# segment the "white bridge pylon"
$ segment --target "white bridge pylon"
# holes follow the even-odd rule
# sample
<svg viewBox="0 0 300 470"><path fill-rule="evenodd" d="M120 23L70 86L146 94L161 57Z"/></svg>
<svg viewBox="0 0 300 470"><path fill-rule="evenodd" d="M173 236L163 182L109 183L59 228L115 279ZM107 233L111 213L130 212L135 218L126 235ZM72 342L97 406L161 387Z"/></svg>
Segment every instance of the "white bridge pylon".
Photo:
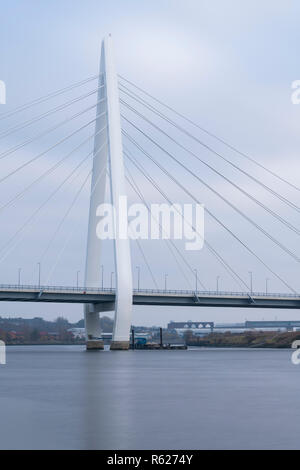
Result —
<svg viewBox="0 0 300 470"><path fill-rule="evenodd" d="M95 129L94 157L91 190L88 235L86 260L85 287L101 288L101 262L103 250L103 243L97 236L96 230L99 219L97 215L97 207L105 202L107 172L108 168L112 202L115 209L115 217L114 226L119 227L119 205L120 197L126 196L126 191L123 156L118 81L113 58L112 38L109 34L102 42L96 127ZM109 306L109 310L115 310L114 328L111 349L128 349L132 316L132 306L133 294L130 243L128 237L122 239L116 235L114 242L115 273L116 279L116 293L115 302ZM107 304L87 304L85 308L85 321L87 349L103 349L103 344L101 340L100 313L108 310Z"/></svg>

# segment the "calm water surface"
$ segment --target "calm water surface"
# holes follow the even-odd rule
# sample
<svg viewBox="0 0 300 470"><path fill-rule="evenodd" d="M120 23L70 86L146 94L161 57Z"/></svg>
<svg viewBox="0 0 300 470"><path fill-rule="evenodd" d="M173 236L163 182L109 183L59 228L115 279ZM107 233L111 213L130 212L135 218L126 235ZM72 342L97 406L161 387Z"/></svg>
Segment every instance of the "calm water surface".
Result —
<svg viewBox="0 0 300 470"><path fill-rule="evenodd" d="M0 366L0 449L224 449L237 448L300 449L300 367L291 364L291 350L238 350L202 349L183 351L85 352L83 347L72 346L8 347L7 366Z"/></svg>

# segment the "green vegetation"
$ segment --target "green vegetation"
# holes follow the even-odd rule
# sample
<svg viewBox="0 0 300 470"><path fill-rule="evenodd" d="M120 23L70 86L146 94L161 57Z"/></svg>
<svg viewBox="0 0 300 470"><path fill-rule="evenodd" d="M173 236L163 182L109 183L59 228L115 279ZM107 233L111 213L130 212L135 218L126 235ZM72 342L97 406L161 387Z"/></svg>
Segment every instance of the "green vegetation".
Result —
<svg viewBox="0 0 300 470"><path fill-rule="evenodd" d="M235 347L240 348L291 348L293 341L300 340L300 332L269 332L251 331L243 333L238 333L238 334L229 332L223 333L212 333L203 337L194 337L191 331L187 331L185 335L185 341L188 346L209 347L220 347L224 348L228 347L233 348Z"/></svg>
<svg viewBox="0 0 300 470"><path fill-rule="evenodd" d="M83 320L73 324L63 317L59 316L55 321L47 321L40 317L36 317L31 319L17 318L6 318L0 317L0 340L4 340L7 345L38 344L85 344L85 334L78 334L73 330L84 328L84 322ZM102 332L111 332L113 328L113 322L111 318L105 316L100 319Z"/></svg>

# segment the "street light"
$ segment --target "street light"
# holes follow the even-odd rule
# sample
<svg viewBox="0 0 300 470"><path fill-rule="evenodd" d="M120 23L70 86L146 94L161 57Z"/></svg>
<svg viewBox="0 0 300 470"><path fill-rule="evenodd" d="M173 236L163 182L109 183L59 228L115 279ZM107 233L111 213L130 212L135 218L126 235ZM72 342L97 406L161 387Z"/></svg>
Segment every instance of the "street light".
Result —
<svg viewBox="0 0 300 470"><path fill-rule="evenodd" d="M266 278L266 294L268 294L268 283L270 279L268 278Z"/></svg>
<svg viewBox="0 0 300 470"><path fill-rule="evenodd" d="M165 291L167 291L167 282L168 274L165 274Z"/></svg>
<svg viewBox="0 0 300 470"><path fill-rule="evenodd" d="M21 274L22 268L19 268L18 271L18 285L20 288L21 280Z"/></svg>
<svg viewBox="0 0 300 470"><path fill-rule="evenodd" d="M250 292L252 295L253 291L253 272L251 271L249 271L250 279Z"/></svg>
<svg viewBox="0 0 300 470"><path fill-rule="evenodd" d="M196 295L198 291L198 273L197 269L194 269L195 275L196 290Z"/></svg>
<svg viewBox="0 0 300 470"><path fill-rule="evenodd" d="M113 280L114 272L111 272L111 291L113 288Z"/></svg>
<svg viewBox="0 0 300 470"><path fill-rule="evenodd" d="M136 268L138 272L138 291L140 291L140 268L138 265Z"/></svg>
<svg viewBox="0 0 300 470"><path fill-rule="evenodd" d="M104 288L104 267L105 266L101 265L101 276L102 282L101 280L102 292Z"/></svg>
<svg viewBox="0 0 300 470"><path fill-rule="evenodd" d="M38 285L40 288L41 282L41 263L39 262L37 263L38 267Z"/></svg>
<svg viewBox="0 0 300 470"><path fill-rule="evenodd" d="M216 281L217 289L217 293L219 293L219 282L220 276L217 276Z"/></svg>
<svg viewBox="0 0 300 470"><path fill-rule="evenodd" d="M79 278L80 270L78 270L77 273L77 290L79 287Z"/></svg>

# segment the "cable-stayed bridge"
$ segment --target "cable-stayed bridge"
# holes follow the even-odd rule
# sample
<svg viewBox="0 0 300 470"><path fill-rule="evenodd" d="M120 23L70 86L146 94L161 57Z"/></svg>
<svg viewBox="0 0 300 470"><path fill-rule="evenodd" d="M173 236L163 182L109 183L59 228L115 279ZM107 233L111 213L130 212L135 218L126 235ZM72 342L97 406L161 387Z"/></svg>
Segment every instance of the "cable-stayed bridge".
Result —
<svg viewBox="0 0 300 470"><path fill-rule="evenodd" d="M300 188L272 169L206 129L124 77L117 75L113 59L111 37L106 37L102 45L100 73L28 103L0 116L0 123L23 114L31 113L33 109L65 94L98 81L96 88L0 131L1 142L35 127L42 121L55 118L54 125L0 152L0 163L3 167L0 184L7 184L16 176L42 161L44 157L76 138L83 132L90 132L88 136L46 169L38 173L29 184L1 204L0 213L9 210L22 200L34 188L63 173L64 165L79 153L80 158L69 173L58 178L59 183L45 199L38 200L37 206L0 249L0 263L10 256L39 215L67 185L80 179L79 187L56 226L39 258L39 286L22 286L20 271L18 285L0 285L0 301L77 303L84 304L88 347L102 349L99 313L115 310L115 321L112 349L128 349L133 305L155 305L257 308L299 308L300 296L297 288L281 271L281 266L275 254L272 260L257 244L241 234L230 218L224 219L219 212L205 204L205 215L224 239L223 251L190 223L192 231L202 238L204 248L214 262L234 284L234 289L223 292L219 288L219 276L217 276L217 288L214 292L206 287L205 266L190 262L190 258L173 239L164 235L165 229L160 219L154 220L162 235L162 242L188 289L171 290L167 288L167 274L165 274L165 289L160 289L155 270L155 257L146 253L143 243L143 236L134 239L144 270L148 272L153 288L140 289L140 276L141 264L137 267L138 289L134 289L131 256L132 246L128 237L115 237L113 244L114 270L111 276L111 289L104 288L103 273L104 244L97 234L99 219L99 206L105 203L107 190L115 210L113 225L118 228L122 214L121 199L129 192L142 203L152 219L151 209L145 188L150 188L187 224L185 216L176 205L170 188L174 188L195 205L203 203L194 187L201 187L249 227L249 233L257 234L265 240L270 252L279 252L296 267L300 260L296 250L285 240L284 233L296 240L300 234L298 197ZM48 286L41 283L41 263L52 247L60 231L76 207L81 195L90 183L91 187L84 288L80 288L77 274L77 287ZM249 283L228 254L226 243L239 249L249 259L253 259L261 269L281 286L280 293L270 293L267 276L265 292L254 292L251 271ZM56 119L61 112L94 97L97 101L64 119ZM264 214L263 223L241 207L240 200L246 200ZM23 158L23 152L44 139L49 140L47 148L37 153L28 151L29 158ZM4 162L16 155L22 155L18 166L5 172ZM48 278L53 274L69 240L58 251ZM66 127L71 129L58 140L51 142L51 134ZM251 171L231 158L233 153L243 162L250 163L257 171ZM276 221L276 231L267 227L266 220ZM95 147L84 155L85 146L93 143ZM225 187L234 191L234 198L224 191ZM266 176L273 179L274 185L268 183ZM112 287L112 275L114 275L116 288ZM84 229L80 225L71 231ZM205 171L198 171L199 163ZM78 119L84 123L76 125Z"/></svg>

